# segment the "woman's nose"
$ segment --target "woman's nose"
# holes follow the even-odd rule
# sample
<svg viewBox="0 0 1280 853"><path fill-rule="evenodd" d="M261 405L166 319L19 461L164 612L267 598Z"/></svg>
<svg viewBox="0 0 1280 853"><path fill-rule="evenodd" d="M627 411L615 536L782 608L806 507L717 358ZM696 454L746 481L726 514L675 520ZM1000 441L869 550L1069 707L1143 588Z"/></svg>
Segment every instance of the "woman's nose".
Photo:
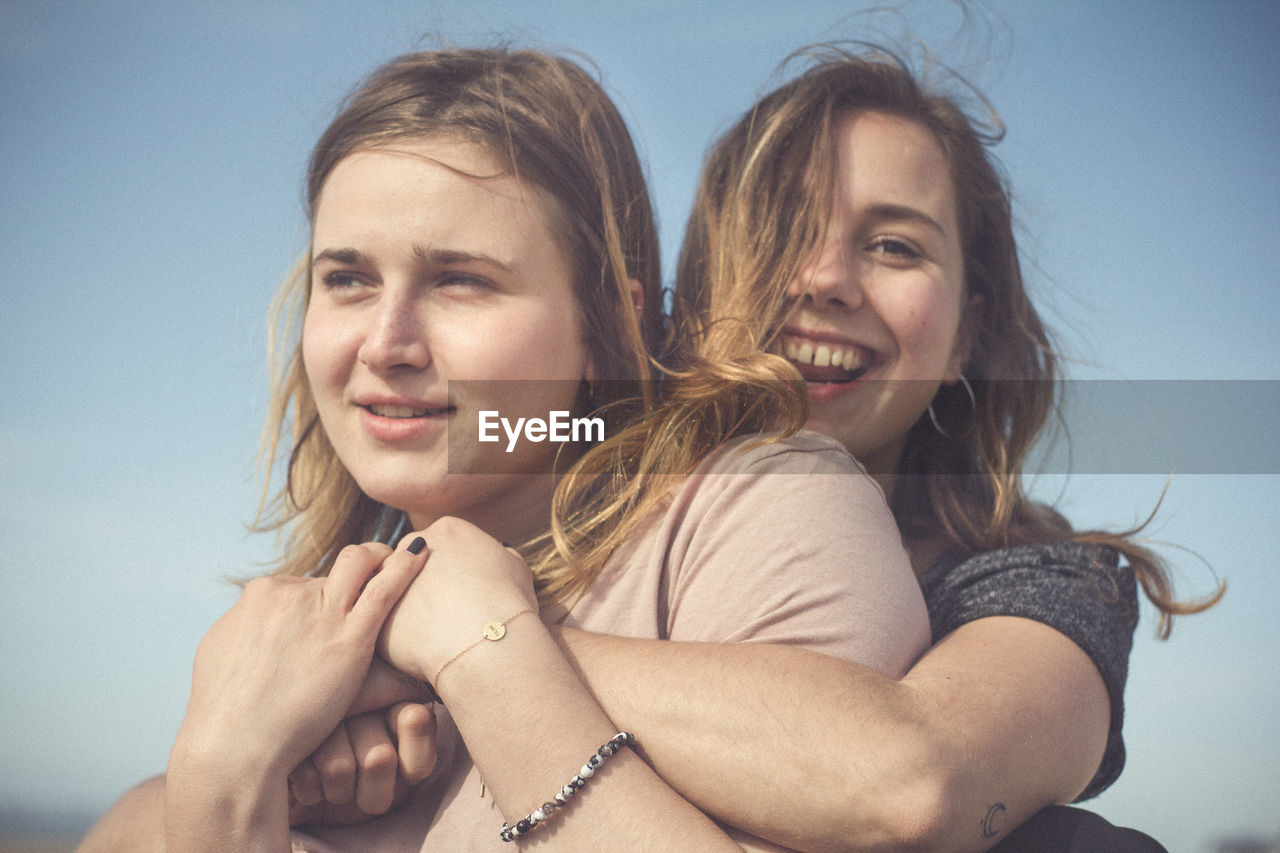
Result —
<svg viewBox="0 0 1280 853"><path fill-rule="evenodd" d="M386 291L376 308L369 317L369 327L359 351L359 360L372 370L382 372L398 369L423 369L431 363L431 356L426 333L426 324L420 314L422 309L413 298Z"/></svg>
<svg viewBox="0 0 1280 853"><path fill-rule="evenodd" d="M794 299L810 301L815 307L831 307L856 308L862 303L863 295L860 280L860 266L853 252L834 239L815 249L810 260L801 267L788 290L788 295Z"/></svg>

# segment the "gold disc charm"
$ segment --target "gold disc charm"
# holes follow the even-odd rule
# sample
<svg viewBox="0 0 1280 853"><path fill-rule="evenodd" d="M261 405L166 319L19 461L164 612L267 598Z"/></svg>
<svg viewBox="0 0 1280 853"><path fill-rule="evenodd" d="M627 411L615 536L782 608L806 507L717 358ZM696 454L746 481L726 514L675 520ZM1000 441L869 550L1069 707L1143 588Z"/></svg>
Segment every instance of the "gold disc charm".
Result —
<svg viewBox="0 0 1280 853"><path fill-rule="evenodd" d="M465 654L480 645L485 641L499 641L507 634L506 624L526 614L537 615L537 611L532 608L526 608L503 620L497 620L487 623L484 627L481 639L476 640L464 648L439 667L434 678L430 679L430 684L434 687L438 685L440 677L445 670Z"/></svg>

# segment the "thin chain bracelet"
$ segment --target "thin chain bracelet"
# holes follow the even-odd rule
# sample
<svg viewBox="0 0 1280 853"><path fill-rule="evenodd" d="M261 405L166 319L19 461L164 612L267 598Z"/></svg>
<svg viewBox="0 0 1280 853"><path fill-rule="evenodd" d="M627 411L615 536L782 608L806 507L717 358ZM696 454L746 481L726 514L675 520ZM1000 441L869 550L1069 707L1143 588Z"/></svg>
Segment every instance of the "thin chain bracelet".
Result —
<svg viewBox="0 0 1280 853"><path fill-rule="evenodd" d="M604 762L626 746L634 746L636 741L633 734L623 730L603 745L599 749L570 781L553 798L512 826L504 822L499 837L505 842L514 842L521 836L533 830L558 809L564 807L577 791L585 787L587 782Z"/></svg>
<svg viewBox="0 0 1280 853"><path fill-rule="evenodd" d="M440 667L435 676L431 681L432 687L437 687L442 673L453 663L468 652L487 641L497 642L506 635L506 625L525 614L532 614L536 612L531 608L526 608L504 619L492 621L486 624L482 637L464 648L447 661Z"/></svg>

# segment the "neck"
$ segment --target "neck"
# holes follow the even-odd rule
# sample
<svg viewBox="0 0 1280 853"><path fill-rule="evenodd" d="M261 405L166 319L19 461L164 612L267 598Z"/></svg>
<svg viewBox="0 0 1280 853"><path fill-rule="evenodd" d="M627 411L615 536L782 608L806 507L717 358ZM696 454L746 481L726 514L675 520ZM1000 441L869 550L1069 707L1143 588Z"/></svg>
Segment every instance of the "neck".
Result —
<svg viewBox="0 0 1280 853"><path fill-rule="evenodd" d="M869 474L874 479L884 492L887 501L891 505L902 456L902 445L895 445L876 453L866 454L857 457Z"/></svg>
<svg viewBox="0 0 1280 853"><path fill-rule="evenodd" d="M918 577L930 569L941 556L952 547L952 543L947 537L937 534L933 534L926 536L903 536L903 542L911 562L914 574Z"/></svg>
<svg viewBox="0 0 1280 853"><path fill-rule="evenodd" d="M558 481L554 476L542 474L505 475L465 474L471 481L468 485L473 491L478 484L483 497L468 504L456 503L408 511L410 522L415 530L423 530L440 518L447 516L457 517L476 525L494 538L508 545L516 546L544 533L549 527L551 499Z"/></svg>

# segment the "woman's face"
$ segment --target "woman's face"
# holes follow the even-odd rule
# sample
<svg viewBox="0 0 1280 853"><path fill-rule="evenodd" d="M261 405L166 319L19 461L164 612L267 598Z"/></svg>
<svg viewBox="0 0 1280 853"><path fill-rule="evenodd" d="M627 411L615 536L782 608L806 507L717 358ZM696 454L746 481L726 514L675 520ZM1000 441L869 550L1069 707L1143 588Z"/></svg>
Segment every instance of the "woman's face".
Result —
<svg viewBox="0 0 1280 853"><path fill-rule="evenodd" d="M958 381L968 353L962 325L966 301L961 247L950 166L929 131L912 121L877 112L862 112L845 117L837 126L837 162L832 213L825 238L790 286L787 294L799 303L782 334L782 350L805 377L812 407L808 427L838 439L874 473L891 473L898 467L908 431L925 410L941 383Z"/></svg>
<svg viewBox="0 0 1280 853"><path fill-rule="evenodd" d="M547 470L559 444L519 440L509 454L506 434L494 443L477 442L478 412L488 409L511 421L572 409L579 382L591 374L568 264L553 224L552 201L508 175L477 179L503 170L486 148L470 143L434 137L396 148L357 151L339 162L323 184L313 221L311 285L303 332L302 357L323 427L340 460L368 496L407 512L417 528L445 514L467 518L496 536L516 541L545 522L552 479L528 473ZM498 383L457 383L450 380L521 380Z"/></svg>

